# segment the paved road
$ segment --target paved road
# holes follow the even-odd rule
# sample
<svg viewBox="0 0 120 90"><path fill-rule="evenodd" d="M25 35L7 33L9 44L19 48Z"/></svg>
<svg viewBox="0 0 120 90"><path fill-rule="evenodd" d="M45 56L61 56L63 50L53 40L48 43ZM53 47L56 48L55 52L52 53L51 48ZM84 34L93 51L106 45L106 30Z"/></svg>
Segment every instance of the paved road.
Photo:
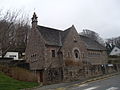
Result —
<svg viewBox="0 0 120 90"><path fill-rule="evenodd" d="M81 84L76 84L75 86L66 88L62 88L65 90L120 90L120 75L116 75L118 76L114 76L108 79L101 80L95 81L88 83L80 85Z"/></svg>
<svg viewBox="0 0 120 90"><path fill-rule="evenodd" d="M118 75L116 75L108 78L95 81L89 82L84 84L80 84L80 82L65 83L50 85L44 86L39 88L39 87L35 89L31 89L34 90L120 90L120 74Z"/></svg>

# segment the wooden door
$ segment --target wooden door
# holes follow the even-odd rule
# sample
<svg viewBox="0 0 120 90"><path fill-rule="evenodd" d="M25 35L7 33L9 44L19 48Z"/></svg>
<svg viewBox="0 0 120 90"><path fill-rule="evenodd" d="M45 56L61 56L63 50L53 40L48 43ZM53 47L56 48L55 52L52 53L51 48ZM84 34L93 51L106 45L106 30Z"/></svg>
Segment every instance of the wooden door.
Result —
<svg viewBox="0 0 120 90"><path fill-rule="evenodd" d="M40 82L43 82L43 71L40 71L39 76L40 74Z"/></svg>

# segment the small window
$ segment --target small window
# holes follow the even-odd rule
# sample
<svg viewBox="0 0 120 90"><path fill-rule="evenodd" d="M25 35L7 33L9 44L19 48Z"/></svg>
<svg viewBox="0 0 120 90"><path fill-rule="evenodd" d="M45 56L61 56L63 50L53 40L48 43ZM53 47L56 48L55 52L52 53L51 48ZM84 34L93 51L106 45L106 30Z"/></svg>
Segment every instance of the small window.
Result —
<svg viewBox="0 0 120 90"><path fill-rule="evenodd" d="M9 55L10 58L12 58L16 57L16 55Z"/></svg>
<svg viewBox="0 0 120 90"><path fill-rule="evenodd" d="M52 57L55 57L55 50L52 50Z"/></svg>
<svg viewBox="0 0 120 90"><path fill-rule="evenodd" d="M75 57L78 58L78 53L75 53Z"/></svg>
<svg viewBox="0 0 120 90"><path fill-rule="evenodd" d="M115 49L115 52L117 52L117 49Z"/></svg>

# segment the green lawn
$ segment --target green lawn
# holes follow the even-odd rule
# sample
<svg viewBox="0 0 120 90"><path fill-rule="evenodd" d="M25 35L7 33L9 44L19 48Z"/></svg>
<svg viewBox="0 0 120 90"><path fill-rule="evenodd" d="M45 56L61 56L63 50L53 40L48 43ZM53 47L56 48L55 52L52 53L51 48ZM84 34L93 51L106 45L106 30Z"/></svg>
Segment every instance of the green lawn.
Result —
<svg viewBox="0 0 120 90"><path fill-rule="evenodd" d="M30 82L25 82L16 80L8 76L7 76L4 74L0 72L0 90L18 90L24 88L30 88L38 85L38 83Z"/></svg>

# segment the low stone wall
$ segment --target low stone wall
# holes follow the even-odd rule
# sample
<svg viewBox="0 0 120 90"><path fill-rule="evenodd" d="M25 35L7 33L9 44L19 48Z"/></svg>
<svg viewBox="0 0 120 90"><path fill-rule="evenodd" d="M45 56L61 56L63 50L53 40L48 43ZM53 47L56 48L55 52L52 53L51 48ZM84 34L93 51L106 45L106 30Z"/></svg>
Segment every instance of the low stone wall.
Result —
<svg viewBox="0 0 120 90"><path fill-rule="evenodd" d="M63 78L63 72L62 68L51 68L44 71L44 79L43 83L45 84L49 84L62 82Z"/></svg>
<svg viewBox="0 0 120 90"><path fill-rule="evenodd" d="M69 66L58 68L50 68L46 70L38 71L37 70L39 79L40 79L40 77L42 74L40 76L40 72L43 73L43 80L43 84L51 84L56 83L67 82L80 80L84 80L89 78L96 77L107 74L112 73L118 72L113 68L108 68L107 66L105 71L105 68L103 66L99 65L92 65L88 67L87 66L83 67L76 66L72 67L74 66Z"/></svg>
<svg viewBox="0 0 120 90"><path fill-rule="evenodd" d="M80 80L84 78L85 78L85 74L84 70L79 67L64 67L63 72L63 77L64 75L63 80L65 81L69 81Z"/></svg>
<svg viewBox="0 0 120 90"><path fill-rule="evenodd" d="M80 68L82 67L64 67L63 72L63 77L64 75L63 81L69 81L82 80L87 78L99 76L105 73L105 71L102 71L101 67L98 65L99 66L96 65L94 66L86 67Z"/></svg>

